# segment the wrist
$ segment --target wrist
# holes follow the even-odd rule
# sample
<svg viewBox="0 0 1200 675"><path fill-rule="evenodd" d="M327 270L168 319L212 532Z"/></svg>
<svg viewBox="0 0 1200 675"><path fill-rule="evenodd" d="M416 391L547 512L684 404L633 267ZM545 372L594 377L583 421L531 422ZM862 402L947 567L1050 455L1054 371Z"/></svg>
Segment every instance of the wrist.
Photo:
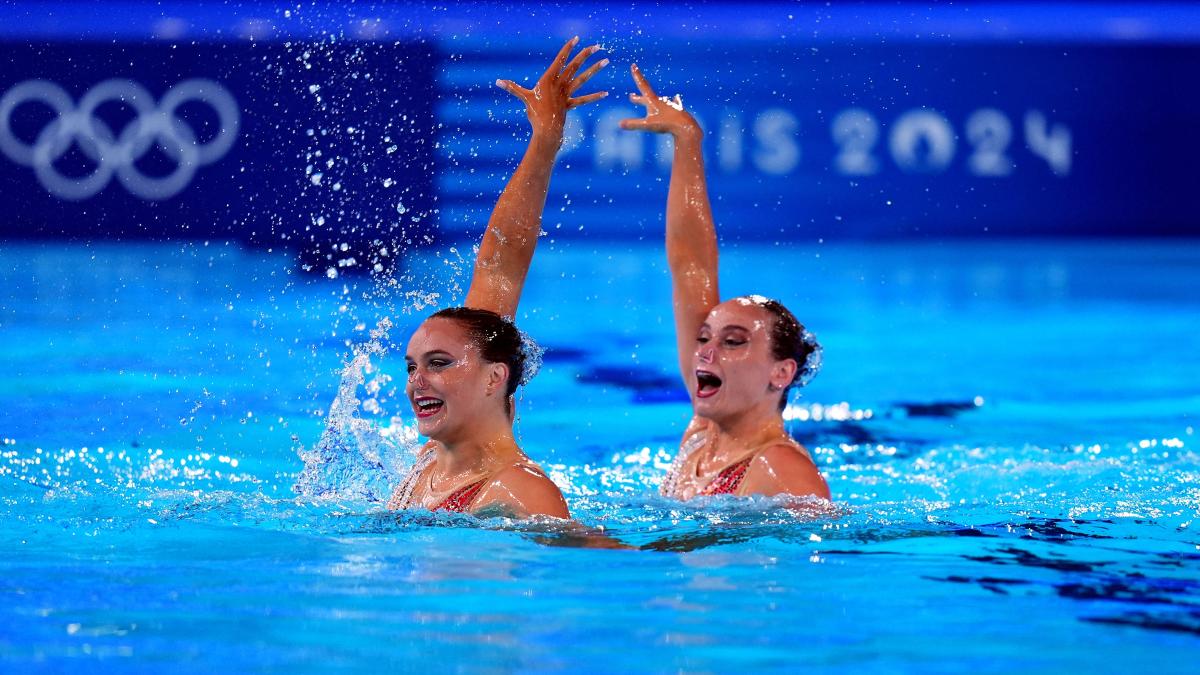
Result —
<svg viewBox="0 0 1200 675"><path fill-rule="evenodd" d="M676 148L699 148L703 141L704 133L698 124L691 124L671 130L674 140Z"/></svg>
<svg viewBox="0 0 1200 675"><path fill-rule="evenodd" d="M562 145L563 139L562 129L554 130L541 129L535 128L530 139L530 149L539 153L557 154Z"/></svg>

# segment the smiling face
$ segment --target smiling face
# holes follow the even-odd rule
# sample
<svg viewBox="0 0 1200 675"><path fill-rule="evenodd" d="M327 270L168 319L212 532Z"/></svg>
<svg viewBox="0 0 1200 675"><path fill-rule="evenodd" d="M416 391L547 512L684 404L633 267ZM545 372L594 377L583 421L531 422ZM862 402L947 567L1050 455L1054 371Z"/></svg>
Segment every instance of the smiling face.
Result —
<svg viewBox="0 0 1200 675"><path fill-rule="evenodd" d="M503 406L507 366L485 362L464 328L455 320L431 317L420 326L409 341L405 357L408 371L406 392L417 418L418 432L424 436L447 444L468 436L472 428L478 428L481 419L494 415L506 416Z"/></svg>
<svg viewBox="0 0 1200 675"><path fill-rule="evenodd" d="M696 414L718 421L745 413L763 406L777 407L783 389L790 383L795 372L796 362L792 359L776 360L772 352L770 338L774 317L750 298L735 298L714 307L699 331L693 362L696 377L694 407Z"/></svg>

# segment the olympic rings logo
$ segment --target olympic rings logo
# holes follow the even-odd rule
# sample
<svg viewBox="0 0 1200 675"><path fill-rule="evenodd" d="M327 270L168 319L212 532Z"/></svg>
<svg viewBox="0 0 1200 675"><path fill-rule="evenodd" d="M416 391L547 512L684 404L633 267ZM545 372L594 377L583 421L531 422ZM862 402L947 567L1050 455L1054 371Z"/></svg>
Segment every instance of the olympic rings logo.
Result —
<svg viewBox="0 0 1200 675"><path fill-rule="evenodd" d="M235 143L241 114L234 98L220 83L205 79L191 79L179 83L166 92L157 106L146 88L130 80L112 79L98 83L84 94L77 106L58 84L44 80L29 80L13 86L0 99L0 151L16 163L32 167L40 183L50 193L62 199L76 201L87 199L101 191L115 175L129 192L146 200L166 200L186 188L200 166L212 163L224 156ZM26 143L12 132L12 114L17 107L38 102L51 108L58 116L38 133L33 143ZM203 102L215 111L219 120L219 133L209 141L200 144L193 130L174 113L186 102ZM94 114L99 106L112 100L133 108L137 116L118 133ZM176 164L173 171L162 177L147 176L134 164L156 144ZM53 166L75 143L96 168L79 178L64 175Z"/></svg>

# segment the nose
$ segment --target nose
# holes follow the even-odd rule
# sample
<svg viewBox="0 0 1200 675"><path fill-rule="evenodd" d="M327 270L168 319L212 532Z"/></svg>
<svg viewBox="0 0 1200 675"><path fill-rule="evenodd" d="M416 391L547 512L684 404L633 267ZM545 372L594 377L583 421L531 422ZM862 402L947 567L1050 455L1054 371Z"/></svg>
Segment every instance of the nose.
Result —
<svg viewBox="0 0 1200 675"><path fill-rule="evenodd" d="M714 354L714 349L708 345L701 345L697 350L697 356L699 360L705 363L712 363Z"/></svg>
<svg viewBox="0 0 1200 675"><path fill-rule="evenodd" d="M408 380L409 384L415 389L422 389L427 386L427 382L424 377L419 368L409 373Z"/></svg>

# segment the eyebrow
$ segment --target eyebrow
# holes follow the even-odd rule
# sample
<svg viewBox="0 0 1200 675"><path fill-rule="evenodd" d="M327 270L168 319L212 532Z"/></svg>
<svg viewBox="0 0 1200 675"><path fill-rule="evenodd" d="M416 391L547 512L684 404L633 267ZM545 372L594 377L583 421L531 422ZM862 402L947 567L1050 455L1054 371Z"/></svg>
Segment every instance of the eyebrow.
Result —
<svg viewBox="0 0 1200 675"><path fill-rule="evenodd" d="M723 331L736 330L740 330L746 332L752 332L752 330L748 328L738 325L727 325L722 329Z"/></svg>
<svg viewBox="0 0 1200 675"><path fill-rule="evenodd" d="M444 355L453 358L453 355L443 350L438 349L429 351L421 355L423 358L427 358L431 356L438 355ZM405 361L410 362L415 360L412 356L405 354Z"/></svg>

